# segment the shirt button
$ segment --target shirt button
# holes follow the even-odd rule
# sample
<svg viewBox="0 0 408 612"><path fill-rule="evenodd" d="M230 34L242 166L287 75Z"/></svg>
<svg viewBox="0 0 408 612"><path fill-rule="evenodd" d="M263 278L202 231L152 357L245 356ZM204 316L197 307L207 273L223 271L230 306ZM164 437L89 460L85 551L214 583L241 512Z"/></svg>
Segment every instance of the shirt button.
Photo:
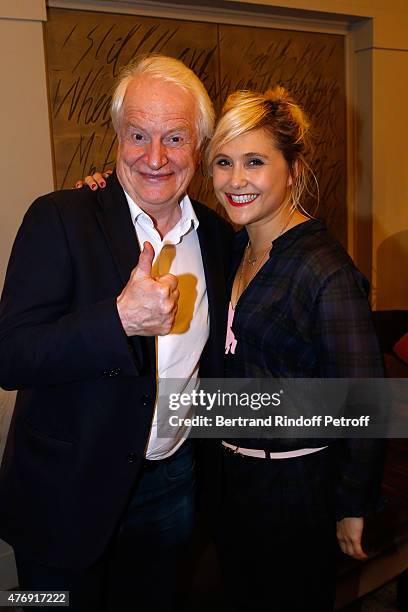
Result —
<svg viewBox="0 0 408 612"><path fill-rule="evenodd" d="M127 461L130 463L134 463L138 461L139 457L137 453L135 452L129 452L126 456Z"/></svg>

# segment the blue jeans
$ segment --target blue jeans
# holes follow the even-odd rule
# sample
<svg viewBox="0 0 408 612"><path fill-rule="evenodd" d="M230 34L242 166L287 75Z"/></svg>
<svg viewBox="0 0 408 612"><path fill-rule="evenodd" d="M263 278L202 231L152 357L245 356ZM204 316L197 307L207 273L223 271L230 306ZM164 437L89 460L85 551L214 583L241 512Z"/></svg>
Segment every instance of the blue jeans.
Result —
<svg viewBox="0 0 408 612"><path fill-rule="evenodd" d="M16 550L16 558L21 590L70 590L70 610L77 612L114 612L118 610L163 611L181 610L185 592L189 589L191 563L190 558L195 509L195 484L192 441L186 441L171 460L160 462L147 462L136 483L127 507L118 527L117 533L102 557L91 567L82 571L47 567L25 559Z"/></svg>

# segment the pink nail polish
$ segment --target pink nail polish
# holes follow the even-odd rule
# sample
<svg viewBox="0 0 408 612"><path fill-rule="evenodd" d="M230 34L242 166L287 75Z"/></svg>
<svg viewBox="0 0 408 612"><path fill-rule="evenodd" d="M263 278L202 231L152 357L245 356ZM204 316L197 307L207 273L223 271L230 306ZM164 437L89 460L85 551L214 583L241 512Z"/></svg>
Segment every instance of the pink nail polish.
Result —
<svg viewBox="0 0 408 612"><path fill-rule="evenodd" d="M95 183L91 185L91 189L93 189L93 190L97 188L95 187L97 187Z"/></svg>
<svg viewBox="0 0 408 612"><path fill-rule="evenodd" d="M105 182L101 182L100 185L103 189L106 185L106 183Z"/></svg>

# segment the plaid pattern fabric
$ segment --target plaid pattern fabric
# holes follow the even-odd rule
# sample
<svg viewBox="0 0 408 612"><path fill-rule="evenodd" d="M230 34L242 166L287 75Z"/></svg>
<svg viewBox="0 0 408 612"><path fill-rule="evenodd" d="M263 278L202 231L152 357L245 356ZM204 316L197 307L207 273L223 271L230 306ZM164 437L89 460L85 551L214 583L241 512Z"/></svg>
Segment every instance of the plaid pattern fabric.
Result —
<svg viewBox="0 0 408 612"><path fill-rule="evenodd" d="M342 246L330 235L322 221L309 220L290 230L275 240L268 260L242 294L236 307L232 328L237 342L235 353L226 355L226 376L236 378L268 377L283 378L374 378L384 376L383 360L374 331L367 297L369 285ZM291 450L304 447L318 447L328 443L338 445L337 454L339 479L337 489L337 516L360 516L367 513L376 503L384 455L384 441L372 440L272 439L268 440L236 439L229 442L248 448L264 448L271 451ZM247 232L243 229L236 237L233 273L230 280L231 286L248 240Z"/></svg>
<svg viewBox="0 0 408 612"><path fill-rule="evenodd" d="M293 228L274 241L269 259L243 293L236 307L232 328L237 342L235 355L226 357L228 377L331 377L374 378L383 375L383 361L374 331L367 299L368 282L355 266L343 247L328 233L322 221L310 220ZM248 239L245 229L237 235L232 282Z"/></svg>

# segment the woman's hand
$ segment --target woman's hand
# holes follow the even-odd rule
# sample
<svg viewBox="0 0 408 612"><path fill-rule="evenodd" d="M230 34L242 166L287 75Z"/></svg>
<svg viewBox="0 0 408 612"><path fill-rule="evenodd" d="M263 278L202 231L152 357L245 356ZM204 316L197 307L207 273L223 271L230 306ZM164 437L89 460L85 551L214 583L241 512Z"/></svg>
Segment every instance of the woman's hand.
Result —
<svg viewBox="0 0 408 612"><path fill-rule="evenodd" d="M361 546L361 541L364 524L364 517L347 517L337 522L337 538L342 552L358 560L364 560L368 558L368 556L363 550Z"/></svg>
<svg viewBox="0 0 408 612"><path fill-rule="evenodd" d="M75 188L82 188L86 184L90 189L95 190L99 188L105 188L106 184L105 178L106 179L112 174L112 170L108 170L103 173L96 172L92 175L88 175L82 180L78 180L75 184Z"/></svg>

